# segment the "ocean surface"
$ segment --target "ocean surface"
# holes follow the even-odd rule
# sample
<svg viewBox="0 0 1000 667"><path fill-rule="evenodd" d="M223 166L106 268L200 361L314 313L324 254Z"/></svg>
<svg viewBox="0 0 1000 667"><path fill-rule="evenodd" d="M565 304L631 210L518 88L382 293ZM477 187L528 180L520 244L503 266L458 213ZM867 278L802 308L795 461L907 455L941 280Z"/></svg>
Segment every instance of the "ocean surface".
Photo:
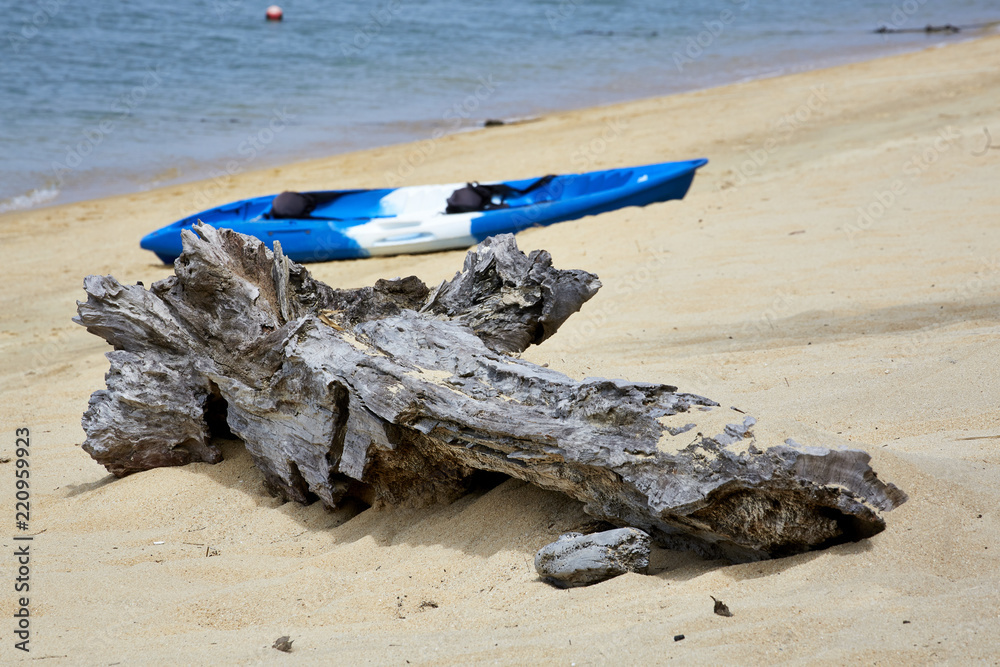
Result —
<svg viewBox="0 0 1000 667"><path fill-rule="evenodd" d="M957 34L874 34L875 27L920 28L928 24L972 25L1000 19L997 0L906 1L818 0L504 0L389 0L352 2L284 0L285 20L277 24L264 19L267 0L133 0L123 3L70 0L0 0L0 212L122 193L380 145L421 139L481 125L485 119L525 118L553 111L648 97L847 62L957 41L984 34L984 29L967 29Z"/></svg>

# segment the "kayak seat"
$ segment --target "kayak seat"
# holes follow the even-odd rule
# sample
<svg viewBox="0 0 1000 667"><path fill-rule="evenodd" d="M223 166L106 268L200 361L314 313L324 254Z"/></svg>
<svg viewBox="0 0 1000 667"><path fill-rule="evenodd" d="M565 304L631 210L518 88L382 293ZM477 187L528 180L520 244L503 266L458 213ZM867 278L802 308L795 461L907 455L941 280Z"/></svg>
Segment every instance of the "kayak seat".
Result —
<svg viewBox="0 0 1000 667"><path fill-rule="evenodd" d="M332 203L348 194L353 194L353 191L301 193L292 191L284 191L273 199L270 209L262 215L266 219L313 219L313 212L319 207L329 207Z"/></svg>
<svg viewBox="0 0 1000 667"><path fill-rule="evenodd" d="M315 199L310 195L291 191L285 191L275 197L272 203L270 212L264 215L267 219L300 219L307 218L316 205Z"/></svg>

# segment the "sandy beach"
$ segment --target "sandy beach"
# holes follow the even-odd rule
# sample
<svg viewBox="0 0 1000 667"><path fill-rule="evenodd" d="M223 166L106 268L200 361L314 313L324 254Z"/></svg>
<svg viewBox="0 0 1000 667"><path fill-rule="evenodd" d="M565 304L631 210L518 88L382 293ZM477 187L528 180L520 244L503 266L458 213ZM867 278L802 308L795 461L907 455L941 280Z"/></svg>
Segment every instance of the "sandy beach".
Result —
<svg viewBox="0 0 1000 667"><path fill-rule="evenodd" d="M999 663L1000 645L1000 36L905 55L667 97L549 115L537 120L106 199L0 215L0 351L0 456L13 457L16 428L31 429L31 653L13 649L15 558L4 557L0 662L46 659L45 664L551 664L774 663L878 664ZM549 249L557 267L593 270L605 286L556 336L523 356L578 378L598 376L665 382L745 410L806 444L859 447L871 453L877 474L908 492L910 501L885 516L888 528L870 540L774 561L733 565L657 550L652 576L628 575L584 589L556 590L536 578L534 551L587 520L576 502L513 480L443 507L365 511L354 517L272 499L239 442L226 443L224 463L155 470L116 480L79 448L88 396L104 386L107 344L71 322L86 274L106 274L147 285L172 273L137 244L142 234L212 204L273 192L514 178L698 157L710 158L685 199L521 232L521 249ZM432 254L308 265L313 275L333 286L352 287L410 274L434 284L460 269L465 250ZM14 552L14 462L0 463L0 494L8 523L1 538L5 555ZM291 655L270 648L282 634L295 640ZM726 601L734 617L715 616L711 595Z"/></svg>

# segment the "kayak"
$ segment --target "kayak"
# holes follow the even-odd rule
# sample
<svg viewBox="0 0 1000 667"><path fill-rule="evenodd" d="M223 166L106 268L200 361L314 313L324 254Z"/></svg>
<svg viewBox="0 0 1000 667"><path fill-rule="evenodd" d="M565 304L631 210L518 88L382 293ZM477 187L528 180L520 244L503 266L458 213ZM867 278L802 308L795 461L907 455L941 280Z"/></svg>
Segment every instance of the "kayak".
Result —
<svg viewBox="0 0 1000 667"><path fill-rule="evenodd" d="M171 264L182 252L181 231L200 222L257 237L272 249L278 241L284 254L297 263L428 252L469 247L494 234L513 233L535 226L543 226L624 208L683 198L690 187L696 170L708 162L700 159L487 184L450 184L402 187L391 189L346 190L272 195L233 202L187 217L148 234L141 241L141 248L154 252L164 263ZM483 209L454 212L451 203L462 189L468 193L472 187L493 193L492 199L484 202ZM310 202L309 206L291 216L277 203L291 196Z"/></svg>

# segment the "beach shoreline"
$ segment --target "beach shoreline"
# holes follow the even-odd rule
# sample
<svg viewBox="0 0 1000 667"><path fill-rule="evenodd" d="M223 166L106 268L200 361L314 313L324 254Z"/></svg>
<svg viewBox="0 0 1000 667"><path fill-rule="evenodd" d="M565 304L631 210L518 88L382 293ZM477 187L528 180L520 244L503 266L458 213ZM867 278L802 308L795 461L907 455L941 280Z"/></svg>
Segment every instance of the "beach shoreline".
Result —
<svg viewBox="0 0 1000 667"><path fill-rule="evenodd" d="M284 147L269 139L249 160L243 144L233 145L228 152L195 162L186 159L179 163L160 166L146 174L123 169L110 170L106 167L84 178L90 185L76 183L68 187L62 182L63 176L76 170L53 160L52 177L31 190L0 200L0 225L5 213L49 207L139 193L272 168L291 167L299 163L390 147L417 144L449 134L459 134L481 130L487 117L479 118L474 111L462 111L462 118L449 112L440 118L427 118L389 123L384 131L399 140L386 143L379 140L370 128L361 143L354 141L332 148L338 143L327 138L322 144L328 147L321 154L312 149ZM802 60L745 76L736 70L713 74L708 83L662 84L666 88L656 93L634 89L627 91L591 91L583 94L579 102L554 106L526 101L517 111L501 118L515 123L549 115L645 101L771 78L820 70L973 41L996 34L990 27L973 34L955 34L926 36L935 42L919 45L912 43L878 47L869 44L862 47L856 43L850 53L830 52L814 53ZM671 56L674 60L671 69L683 72L685 59L691 60L679 46ZM231 165L236 163L238 171L232 172Z"/></svg>
<svg viewBox="0 0 1000 667"><path fill-rule="evenodd" d="M360 187L393 187L429 183L423 179L411 180L407 177L430 157L434 149L427 147L447 137L493 131L498 128L479 125L464 125L451 131L429 124L425 130L426 136L404 141L336 152L319 156L280 157L256 166L243 160L219 159L195 168L211 174L174 180L166 176L132 190L50 204L45 203L61 196L57 185L49 184L41 189L20 195L15 199L38 200L43 205L0 211L0 225L4 224L5 216L107 199L140 195L176 188L195 189L199 196L172 218L165 220L163 224L233 200L213 198L209 193L223 193L233 181L267 173L278 175L284 170L305 170L311 165L322 165L332 160L362 158L367 154L388 151L404 153L395 171L387 170L380 182L367 180L361 185L354 181L310 185L299 189L321 190ZM580 113L593 113L644 104L654 104L658 101L774 79L779 79L954 46L997 37L993 35L959 38L951 42L941 42L922 47L904 47L897 53L869 58L855 59L859 54L848 56L835 64L803 63L800 69L759 74L748 78L723 82L669 93L572 108L552 108L509 118L505 124L515 126ZM563 171L585 170L590 160L581 161L575 154ZM529 174L508 173L493 178L497 180L529 177ZM278 192L289 189L276 183L268 192ZM238 197L260 196L262 191Z"/></svg>
<svg viewBox="0 0 1000 667"><path fill-rule="evenodd" d="M1000 434L1000 239L994 215L1000 203L1000 36L939 48L663 97L549 114L534 122L441 136L437 141L389 146L96 200L0 215L4 292L0 294L0 419L11 447L17 427L32 433L33 532L32 651L57 663L271 662L275 638L290 634L295 658L308 664L374 661L418 664L662 662L673 657L696 663L933 663L995 660L1000 584ZM552 338L522 356L577 378L595 376L668 383L742 409L761 420L758 447L778 445L785 436L807 445L860 447L870 453L879 476L908 492L910 501L886 515L887 531L863 542L773 561L736 566L658 551L653 576L628 575L585 589L558 591L539 581L530 562L537 549L586 520L577 502L512 481L444 507L367 511L353 518L271 499L239 442L224 443L224 463L153 470L115 481L81 450L80 417L92 392L103 387L108 346L71 321L85 274L111 274L124 283L151 283L172 273L137 243L143 234L207 206L284 189L305 190L499 179L707 157L685 199L520 232L521 250L548 249L556 266L597 272L604 288ZM431 286L460 269L465 250L307 265L312 275L334 287L354 287L414 274ZM0 498L14 509L13 467L0 464ZM0 649L4 663L29 659L7 641ZM0 611L12 617L19 603L11 592L0 597ZM734 617L715 616L710 595L725 601Z"/></svg>

